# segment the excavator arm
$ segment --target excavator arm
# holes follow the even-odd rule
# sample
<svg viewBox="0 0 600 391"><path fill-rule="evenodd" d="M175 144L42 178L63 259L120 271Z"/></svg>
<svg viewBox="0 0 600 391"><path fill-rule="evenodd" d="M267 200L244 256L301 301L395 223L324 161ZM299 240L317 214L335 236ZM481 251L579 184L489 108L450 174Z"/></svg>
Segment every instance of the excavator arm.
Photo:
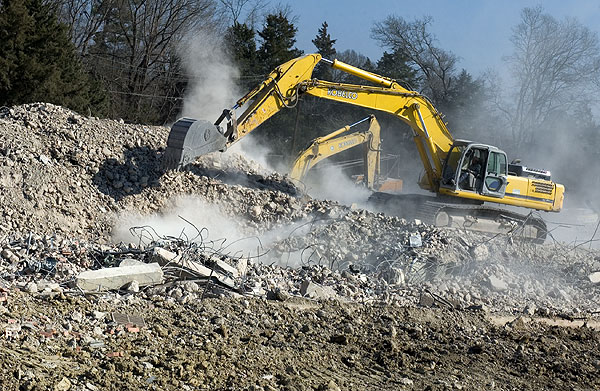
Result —
<svg viewBox="0 0 600 391"><path fill-rule="evenodd" d="M314 139L308 148L301 152L296 159L290 171L290 178L295 181L302 181L310 169L320 161L331 156L362 144L365 144L365 176L364 181L369 189L374 190L376 178L380 177L380 126L374 115L372 115L351 125L348 125L333 132L325 136ZM343 135L355 126L356 126L368 120L370 121L369 128L365 131L359 131L349 134Z"/></svg>
<svg viewBox="0 0 600 391"><path fill-rule="evenodd" d="M442 172L442 163L453 142L453 138L447 130L440 114L426 97L417 92L406 89L393 80L371 73L336 60L332 61L323 59L319 54L310 54L289 61L279 66L269 74L267 78L254 89L237 101L233 108L225 110L213 125L206 121L197 121L185 118L181 119L174 124L170 133L164 158L164 164L168 167L176 167L190 163L195 157L217 150L223 151L255 129L269 118L284 108L294 107L297 103L300 94L304 93L318 97L387 112L396 116L411 126L414 140L425 170L426 176L421 186L432 191L437 191ZM319 61L324 61L334 68L372 82L377 86L369 86L335 83L311 78L313 70ZM237 119L235 111L248 103L246 110ZM227 121L225 130L220 124L226 119Z"/></svg>

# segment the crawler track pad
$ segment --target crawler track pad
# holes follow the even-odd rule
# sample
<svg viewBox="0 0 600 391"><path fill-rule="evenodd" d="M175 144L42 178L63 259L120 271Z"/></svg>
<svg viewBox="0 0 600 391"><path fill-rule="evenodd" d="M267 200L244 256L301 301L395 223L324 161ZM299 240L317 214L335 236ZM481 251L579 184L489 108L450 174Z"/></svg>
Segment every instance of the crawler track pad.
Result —
<svg viewBox="0 0 600 391"><path fill-rule="evenodd" d="M192 162L199 156L212 152L225 150L227 141L220 131L218 127L209 121L186 118L180 118L171 128L167 142L167 147L163 156L162 165L164 169L173 169L182 167Z"/></svg>

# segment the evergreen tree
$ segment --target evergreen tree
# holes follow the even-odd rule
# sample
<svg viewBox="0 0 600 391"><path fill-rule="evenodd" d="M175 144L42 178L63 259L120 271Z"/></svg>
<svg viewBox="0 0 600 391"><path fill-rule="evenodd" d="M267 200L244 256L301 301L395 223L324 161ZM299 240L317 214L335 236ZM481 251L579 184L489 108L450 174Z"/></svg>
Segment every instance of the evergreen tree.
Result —
<svg viewBox="0 0 600 391"><path fill-rule="evenodd" d="M262 80L262 76L257 77L258 70L257 55L255 36L255 31L245 24L235 23L227 29L225 42L227 46L227 52L237 64L242 82L238 84L245 90L253 88L256 84Z"/></svg>
<svg viewBox="0 0 600 391"><path fill-rule="evenodd" d="M390 53L386 51L377 62L376 67L376 73L396 80L406 88L415 89L418 84L418 80L417 71L408 64L408 60L402 53L397 51Z"/></svg>
<svg viewBox="0 0 600 391"><path fill-rule="evenodd" d="M282 12L267 15L262 30L257 33L262 41L257 53L257 58L260 65L258 72L266 75L278 66L292 59L302 55L302 51L293 47L296 41L295 36L297 30ZM279 151L285 153L281 157L287 164L294 140L296 125L302 122L299 104L294 110L284 109L279 113L268 120L257 135L270 145L274 151Z"/></svg>
<svg viewBox="0 0 600 391"><path fill-rule="evenodd" d="M320 28L316 37L312 42L317 49L317 53L321 54L322 57L328 59L333 60L336 54L336 50L334 47L336 40L331 38L331 37L327 30L328 26L327 22L325 21ZM331 80L332 71L331 67L327 64L320 62L315 68L313 74L317 79Z"/></svg>
<svg viewBox="0 0 600 391"><path fill-rule="evenodd" d="M52 9L41 0L5 0L0 3L0 78L0 105L12 105L40 101L58 104L85 113L86 109L97 111L103 102L103 95L96 84L83 69L75 48L68 36L67 27L59 23Z"/></svg>
<svg viewBox="0 0 600 391"><path fill-rule="evenodd" d="M297 29L287 18L281 11L280 13L267 15L265 23L262 30L257 33L263 41L258 51L258 59L262 67L263 73L268 73L278 66L286 62L303 54L301 50L293 47L296 41L295 37Z"/></svg>

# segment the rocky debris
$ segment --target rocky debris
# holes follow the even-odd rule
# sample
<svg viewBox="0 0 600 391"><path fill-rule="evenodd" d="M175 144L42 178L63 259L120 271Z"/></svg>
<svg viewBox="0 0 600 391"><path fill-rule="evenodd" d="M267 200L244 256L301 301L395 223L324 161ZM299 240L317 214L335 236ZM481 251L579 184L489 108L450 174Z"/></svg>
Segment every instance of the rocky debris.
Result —
<svg viewBox="0 0 600 391"><path fill-rule="evenodd" d="M494 379L511 377L506 388L525 389L583 381L584 388L597 389L594 360L600 362L597 347L598 334L593 327L581 327L572 331L538 328L520 315L597 321L600 257L597 251L555 243L537 245L506 235L493 236L456 229L443 229L304 196L284 176L266 170L239 155L217 154L202 157L184 170L163 172L159 164L169 129L84 117L54 105L40 103L0 109L0 211L0 360L4 368L0 382L24 389L101 389L106 388L217 389L262 389L360 389L372 388L495 389ZM221 240L210 236L212 227L192 224L175 236L158 233L163 223L130 226L127 241L114 241L117 217L125 212L171 214L184 195L194 195L190 210L200 211L200 224L209 218L209 205L218 207L217 225L227 223ZM120 279L84 285L86 276L127 271ZM498 326L484 317L512 315L516 321ZM253 237L255 245L237 246L239 241ZM522 377L537 375L541 375L525 384ZM143 281L149 267L152 281ZM235 230L247 238L230 237ZM535 372L528 368L537 356ZM141 275L130 271L144 269Z"/></svg>
<svg viewBox="0 0 600 391"><path fill-rule="evenodd" d="M257 165L240 156L215 154L201 158L184 172L163 172L160 167L160 158L166 144L169 128L126 124L119 121L83 117L69 110L50 104L37 103L13 107L0 113L0 183L5 191L0 195L0 206L3 210L0 232L27 232L31 230L43 234L68 234L83 238L108 238L116 214L130 210L143 213L161 210L175 196L193 193L201 196L208 201L222 204L230 215L244 214L249 217L255 224L270 224L305 216L324 202L307 204L293 197L298 191L285 177L273 172L263 176L258 171Z"/></svg>
<svg viewBox="0 0 600 391"><path fill-rule="evenodd" d="M17 290L10 290L10 303L0 318L0 361L4 369L0 374L0 381L5 389L55 389L62 386L83 390L156 388L161 390L236 389L244 390L297 388L311 390L378 388L384 390L411 389L453 389L486 390L501 378L503 386L527 390L549 389L560 383L568 388L598 389L597 362L600 358L596 331L589 327L567 328L546 326L519 319L498 326L486 320L480 312L349 303L303 299L276 301L252 298L225 298L183 302L142 291L136 295L100 294L86 297L74 296L42 300Z"/></svg>

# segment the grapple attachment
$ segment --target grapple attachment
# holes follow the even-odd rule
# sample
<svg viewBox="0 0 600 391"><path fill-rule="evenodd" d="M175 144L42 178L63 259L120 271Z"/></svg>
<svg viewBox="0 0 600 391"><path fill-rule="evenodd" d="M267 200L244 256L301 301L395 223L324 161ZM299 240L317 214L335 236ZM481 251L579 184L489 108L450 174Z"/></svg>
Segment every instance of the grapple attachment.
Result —
<svg viewBox="0 0 600 391"><path fill-rule="evenodd" d="M167 142L167 147L163 156L162 165L164 169L174 169L182 167L194 161L196 157L215 151L224 151L226 148L227 138L220 132L219 127L208 121L185 118L180 118L171 128Z"/></svg>

